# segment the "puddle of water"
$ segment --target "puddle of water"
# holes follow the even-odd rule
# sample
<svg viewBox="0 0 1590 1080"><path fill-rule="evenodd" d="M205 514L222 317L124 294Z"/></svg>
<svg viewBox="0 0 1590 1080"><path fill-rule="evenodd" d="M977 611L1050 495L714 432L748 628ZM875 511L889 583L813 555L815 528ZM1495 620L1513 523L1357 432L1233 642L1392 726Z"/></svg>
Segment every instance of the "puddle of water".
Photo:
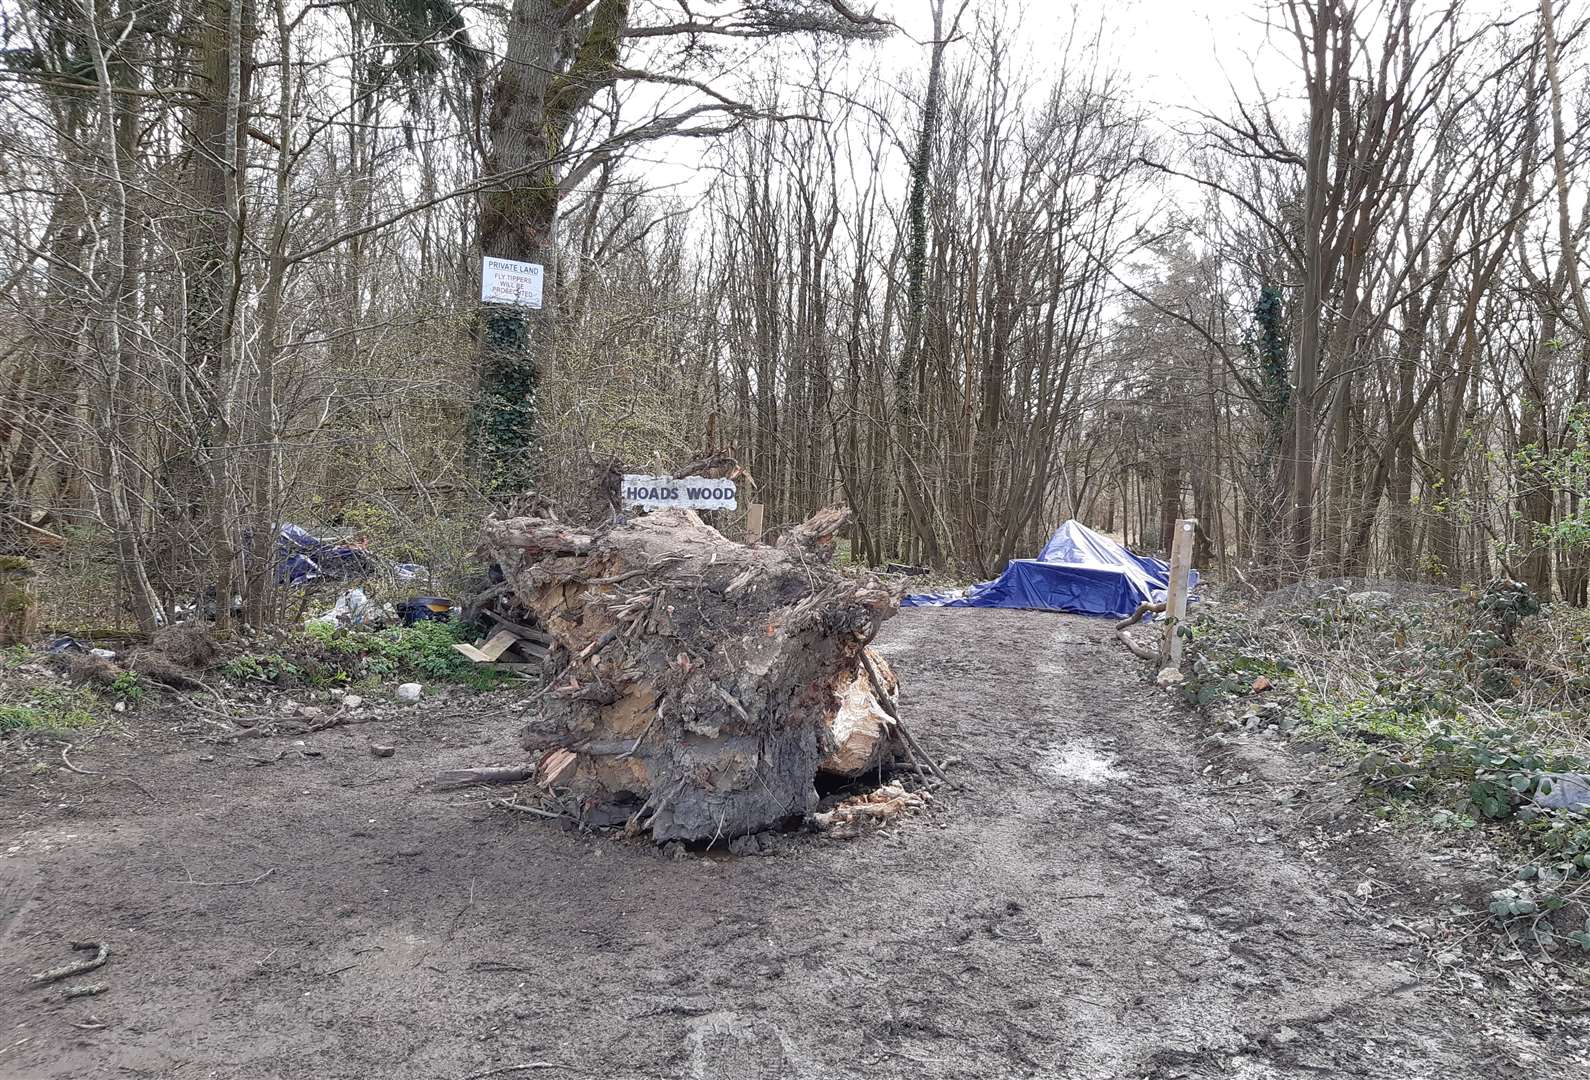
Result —
<svg viewBox="0 0 1590 1080"><path fill-rule="evenodd" d="M1101 785L1109 781L1123 779L1128 775L1115 767L1112 759L1102 754L1093 746L1085 742L1074 742L1062 745L1052 745L1045 750L1044 766L1060 778L1091 786Z"/></svg>
<svg viewBox="0 0 1590 1080"><path fill-rule="evenodd" d="M806 1073L790 1039L779 1026L755 1017L743 1017L732 1011L718 1011L690 1021L685 1043L689 1054L689 1080L803 1080Z"/></svg>

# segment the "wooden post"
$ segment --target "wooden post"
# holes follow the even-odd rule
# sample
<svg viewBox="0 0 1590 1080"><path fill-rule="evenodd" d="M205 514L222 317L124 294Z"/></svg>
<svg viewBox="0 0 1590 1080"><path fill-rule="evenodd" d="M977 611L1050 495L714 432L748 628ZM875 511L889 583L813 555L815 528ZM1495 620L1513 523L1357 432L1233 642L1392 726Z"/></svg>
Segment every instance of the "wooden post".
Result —
<svg viewBox="0 0 1590 1080"><path fill-rule="evenodd" d="M1197 527L1196 519L1181 519L1176 522L1170 558L1165 630L1160 652L1162 668L1179 670L1182 651L1182 640L1177 631L1185 620L1193 550Z"/></svg>
<svg viewBox="0 0 1590 1080"><path fill-rule="evenodd" d="M749 504L746 531L746 542L760 542L764 526L764 505L759 503Z"/></svg>

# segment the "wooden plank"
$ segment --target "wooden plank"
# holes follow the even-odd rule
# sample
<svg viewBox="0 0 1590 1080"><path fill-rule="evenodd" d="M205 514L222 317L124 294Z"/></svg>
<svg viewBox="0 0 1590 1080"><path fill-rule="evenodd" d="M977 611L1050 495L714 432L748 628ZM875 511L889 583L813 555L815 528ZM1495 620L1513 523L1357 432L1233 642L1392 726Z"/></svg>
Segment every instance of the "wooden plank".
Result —
<svg viewBox="0 0 1590 1080"><path fill-rule="evenodd" d="M1177 631L1185 621L1189 589L1192 556L1197 526L1196 519L1181 519L1176 522L1171 553L1165 627L1161 650L1162 667L1179 670L1181 659L1183 641Z"/></svg>
<svg viewBox="0 0 1590 1080"><path fill-rule="evenodd" d="M499 626L512 631L520 637L544 645L550 645L552 641L551 636L545 632L513 622L491 609L485 609L482 613L495 621Z"/></svg>
<svg viewBox="0 0 1590 1080"><path fill-rule="evenodd" d="M498 660L504 652L518 640L518 636L512 631L505 629L499 629L479 650L488 662Z"/></svg>
<svg viewBox="0 0 1590 1080"><path fill-rule="evenodd" d="M517 634L502 628L480 647L463 643L454 643L454 649L477 663L488 663L497 661L506 650L518 641Z"/></svg>
<svg viewBox="0 0 1590 1080"><path fill-rule="evenodd" d="M748 509L746 532L748 542L759 542L763 533L765 509L763 504L757 503L751 503Z"/></svg>

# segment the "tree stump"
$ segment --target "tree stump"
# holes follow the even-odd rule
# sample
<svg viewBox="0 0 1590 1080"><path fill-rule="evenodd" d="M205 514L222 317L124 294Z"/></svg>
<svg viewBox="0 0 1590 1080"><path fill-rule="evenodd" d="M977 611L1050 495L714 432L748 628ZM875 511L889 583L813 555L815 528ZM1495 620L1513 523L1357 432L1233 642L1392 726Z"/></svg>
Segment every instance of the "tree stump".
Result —
<svg viewBox="0 0 1590 1080"><path fill-rule="evenodd" d="M845 575L831 565L832 539L849 512L824 510L771 545L750 546L727 539L689 510L662 510L587 533L545 515L487 519L483 547L504 573L520 623L532 621L552 636L552 669L560 672L546 699L557 736L548 742L545 723L527 732L527 748L538 751L541 780L576 797L584 821L650 831L655 840L731 840L812 811L817 801L813 778L824 765L851 776L878 762L888 722L860 659L878 624L897 610L898 596L872 575Z"/></svg>

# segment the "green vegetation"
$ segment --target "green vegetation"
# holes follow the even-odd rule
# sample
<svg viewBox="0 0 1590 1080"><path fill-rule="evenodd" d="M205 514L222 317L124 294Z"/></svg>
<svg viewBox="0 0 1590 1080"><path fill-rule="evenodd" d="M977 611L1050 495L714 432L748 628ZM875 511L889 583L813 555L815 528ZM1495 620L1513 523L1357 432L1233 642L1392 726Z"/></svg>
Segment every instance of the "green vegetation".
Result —
<svg viewBox="0 0 1590 1080"><path fill-rule="evenodd" d="M239 682L267 682L282 685L297 685L301 682L302 670L299 666L289 661L279 653L262 654L244 653L221 664L219 670L229 678Z"/></svg>
<svg viewBox="0 0 1590 1080"><path fill-rule="evenodd" d="M346 630L319 623L287 636L271 653L244 653L220 665L221 672L239 682L268 682L280 685L328 686L367 680L388 681L411 678L426 681L454 683L485 691L501 684L503 677L498 673L482 669L453 649L454 644L474 639L473 626L452 622L420 622L411 627L396 627L375 631Z"/></svg>
<svg viewBox="0 0 1590 1080"><path fill-rule="evenodd" d="M96 702L94 695L88 690L45 686L36 689L23 701L0 703L0 732L29 731L49 733L74 730L94 726L97 722L92 710Z"/></svg>
<svg viewBox="0 0 1590 1080"><path fill-rule="evenodd" d="M1202 613L1190 627L1191 675L1183 689L1194 703L1222 710L1247 727L1272 727L1355 765L1365 790L1379 801L1375 813L1389 820L1419 820L1437 828L1489 829L1498 846L1519 853L1518 876L1490 896L1491 916L1522 941L1590 950L1590 812L1541 805L1563 779L1590 769L1590 623L1580 611L1542 606L1525 586L1504 579L1477 593L1401 597L1337 587L1311 600L1269 611Z"/></svg>
<svg viewBox="0 0 1590 1080"><path fill-rule="evenodd" d="M1569 492L1575 497L1568 504L1575 508L1573 512L1541 527L1542 539L1557 542L1567 547L1579 549L1590 547L1590 409L1581 406L1573 409L1568 422L1568 436L1553 453L1542 455L1536 447L1529 447L1520 453L1520 468L1527 476L1530 469L1538 469L1544 473L1544 479L1558 489Z"/></svg>
<svg viewBox="0 0 1590 1080"><path fill-rule="evenodd" d="M110 695L120 699L130 706L136 705L146 697L147 689L140 675L132 671L122 671L117 674L106 690Z"/></svg>

